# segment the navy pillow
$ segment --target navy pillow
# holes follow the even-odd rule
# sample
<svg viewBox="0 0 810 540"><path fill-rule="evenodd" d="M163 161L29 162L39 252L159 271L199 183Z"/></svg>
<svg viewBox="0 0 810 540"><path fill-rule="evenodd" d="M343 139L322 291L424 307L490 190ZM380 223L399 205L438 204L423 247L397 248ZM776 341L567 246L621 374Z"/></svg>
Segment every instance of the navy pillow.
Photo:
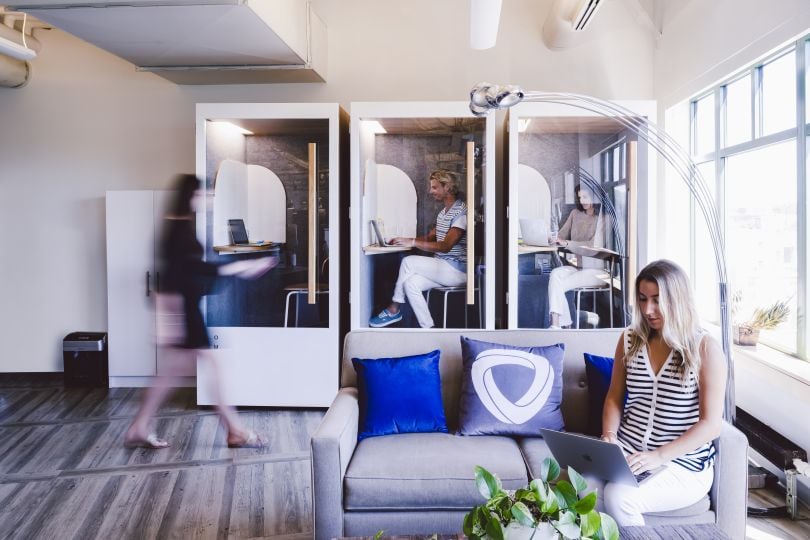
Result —
<svg viewBox="0 0 810 540"><path fill-rule="evenodd" d="M606 357L584 353L586 373L588 388L589 412L589 424L588 428L591 435L600 436L602 433L602 416L605 399L610 385L614 360L612 357Z"/></svg>
<svg viewBox="0 0 810 540"><path fill-rule="evenodd" d="M359 440L369 437L392 434L422 432L448 432L442 399L439 367L440 351L436 350L429 353L396 358L364 359L352 358L357 375L359 399Z"/></svg>
<svg viewBox="0 0 810 540"><path fill-rule="evenodd" d="M523 347L479 341L461 336L463 372L458 434L464 435L500 435L539 436L539 428L558 430L565 429L560 406L562 400L564 344L548 346Z"/></svg>

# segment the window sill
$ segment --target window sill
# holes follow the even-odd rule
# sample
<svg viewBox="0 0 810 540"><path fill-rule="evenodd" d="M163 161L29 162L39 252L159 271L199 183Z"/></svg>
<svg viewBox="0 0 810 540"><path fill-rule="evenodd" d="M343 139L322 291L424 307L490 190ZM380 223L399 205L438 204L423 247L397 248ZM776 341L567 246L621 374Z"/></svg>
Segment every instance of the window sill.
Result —
<svg viewBox="0 0 810 540"><path fill-rule="evenodd" d="M756 362L781 373L805 385L810 386L810 363L762 344L754 346L742 346L732 344L732 355L734 359L742 358ZM720 344L721 342L719 326L704 323L705 326Z"/></svg>

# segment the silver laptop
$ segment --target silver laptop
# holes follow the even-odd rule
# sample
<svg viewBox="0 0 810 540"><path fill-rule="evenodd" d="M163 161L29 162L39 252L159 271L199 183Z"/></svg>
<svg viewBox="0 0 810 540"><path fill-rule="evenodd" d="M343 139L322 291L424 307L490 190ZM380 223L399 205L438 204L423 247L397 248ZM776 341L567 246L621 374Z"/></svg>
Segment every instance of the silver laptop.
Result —
<svg viewBox="0 0 810 540"><path fill-rule="evenodd" d="M386 241L380 231L379 226L376 220L370 220L371 226L372 224L373 231L377 239L378 245L382 247L391 247L395 245Z"/></svg>
<svg viewBox="0 0 810 540"><path fill-rule="evenodd" d="M540 431L552 454L563 469L570 466L582 475L590 475L605 481L619 483L636 487L644 480L663 469L663 467L655 470L634 475L627 462L623 450L619 445L583 435L540 428Z"/></svg>
<svg viewBox="0 0 810 540"><path fill-rule="evenodd" d="M533 246L549 246L549 224L547 219L543 218L520 218L519 223L521 232L521 236L525 244Z"/></svg>

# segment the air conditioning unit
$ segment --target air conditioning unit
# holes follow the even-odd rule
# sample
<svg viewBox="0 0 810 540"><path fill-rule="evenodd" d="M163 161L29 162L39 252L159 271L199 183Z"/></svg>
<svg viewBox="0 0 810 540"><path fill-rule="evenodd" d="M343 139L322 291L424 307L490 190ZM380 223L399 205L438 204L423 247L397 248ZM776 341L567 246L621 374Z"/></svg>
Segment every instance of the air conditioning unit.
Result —
<svg viewBox="0 0 810 540"><path fill-rule="evenodd" d="M585 30L591 25L597 10L604 0L555 0L549 13L545 20L542 31L543 41L549 49L558 50L578 45L584 41L586 34Z"/></svg>
<svg viewBox="0 0 810 540"><path fill-rule="evenodd" d="M604 0L581 0L580 4L572 21L573 26L575 31L581 31L586 29L592 19L594 14L603 1Z"/></svg>

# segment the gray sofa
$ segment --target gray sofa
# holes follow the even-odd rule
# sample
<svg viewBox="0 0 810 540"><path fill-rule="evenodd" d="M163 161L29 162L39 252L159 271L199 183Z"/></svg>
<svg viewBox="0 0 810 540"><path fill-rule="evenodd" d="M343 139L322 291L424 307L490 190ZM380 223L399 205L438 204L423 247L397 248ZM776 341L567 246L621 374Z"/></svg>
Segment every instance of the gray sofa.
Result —
<svg viewBox="0 0 810 540"><path fill-rule="evenodd" d="M473 483L473 466L480 465L500 476L506 490L520 487L536 476L540 463L550 454L542 438L517 439L499 436L455 436L461 383L461 335L481 340L518 345L546 345L562 342L566 345L562 410L568 431L584 432L587 425L588 395L583 352L612 356L621 330L536 330L390 331L366 330L351 332L345 339L342 363L341 389L311 440L314 531L316 540L326 540L334 537L372 535L382 529L388 534L460 533L463 515L482 500ZM402 434L369 438L357 443L359 413L355 373L350 359L401 356L426 352L441 349L442 394L450 434L436 433ZM649 525L670 524L715 523L733 539L745 537L747 494L747 439L736 429L726 423L717 442L718 455L714 485L709 496L693 506L671 512L645 515Z"/></svg>

